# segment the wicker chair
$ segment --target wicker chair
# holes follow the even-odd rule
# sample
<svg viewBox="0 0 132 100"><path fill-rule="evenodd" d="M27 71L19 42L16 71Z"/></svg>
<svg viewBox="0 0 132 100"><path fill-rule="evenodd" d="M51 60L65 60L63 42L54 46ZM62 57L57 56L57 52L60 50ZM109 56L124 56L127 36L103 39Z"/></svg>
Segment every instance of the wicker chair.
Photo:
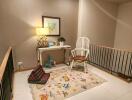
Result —
<svg viewBox="0 0 132 100"><path fill-rule="evenodd" d="M76 48L71 51L72 56L71 59L71 63L70 68L72 69L74 64L77 63L83 63L85 73L86 71L87 73L87 64L89 52L89 46L90 40L86 37L79 37L77 40L76 44Z"/></svg>

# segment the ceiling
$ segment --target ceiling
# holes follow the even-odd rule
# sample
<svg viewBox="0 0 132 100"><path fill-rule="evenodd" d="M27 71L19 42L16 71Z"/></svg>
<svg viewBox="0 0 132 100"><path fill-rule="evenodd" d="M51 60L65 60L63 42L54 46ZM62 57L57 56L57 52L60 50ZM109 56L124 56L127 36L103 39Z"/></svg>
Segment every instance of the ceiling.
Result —
<svg viewBox="0 0 132 100"><path fill-rule="evenodd" d="M132 1L132 0L107 0L109 1L117 3L125 3L131 1Z"/></svg>

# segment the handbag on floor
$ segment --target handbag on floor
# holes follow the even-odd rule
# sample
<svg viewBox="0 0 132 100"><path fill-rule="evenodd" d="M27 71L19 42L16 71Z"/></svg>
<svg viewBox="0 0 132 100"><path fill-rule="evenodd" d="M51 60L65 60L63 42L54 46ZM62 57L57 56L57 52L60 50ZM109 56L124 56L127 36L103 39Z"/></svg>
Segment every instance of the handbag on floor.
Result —
<svg viewBox="0 0 132 100"><path fill-rule="evenodd" d="M28 83L35 84L46 84L50 76L50 73L45 73L45 71L44 71L42 66L40 65L38 65L36 69L33 70L29 76L28 81Z"/></svg>

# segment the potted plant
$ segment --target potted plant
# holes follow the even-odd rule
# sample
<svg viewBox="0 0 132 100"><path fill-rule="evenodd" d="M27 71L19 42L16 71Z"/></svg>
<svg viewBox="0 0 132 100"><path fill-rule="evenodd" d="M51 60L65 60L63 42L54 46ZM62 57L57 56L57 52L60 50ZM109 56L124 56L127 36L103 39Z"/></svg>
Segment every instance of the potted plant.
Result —
<svg viewBox="0 0 132 100"><path fill-rule="evenodd" d="M60 37L59 36L58 41L61 47L62 45L63 47L65 40L66 42L65 38L61 37Z"/></svg>

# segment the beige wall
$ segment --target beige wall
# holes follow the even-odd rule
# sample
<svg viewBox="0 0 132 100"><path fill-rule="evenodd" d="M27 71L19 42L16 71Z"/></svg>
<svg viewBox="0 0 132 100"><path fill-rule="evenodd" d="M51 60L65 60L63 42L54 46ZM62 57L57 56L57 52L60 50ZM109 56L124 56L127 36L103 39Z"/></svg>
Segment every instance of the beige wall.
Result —
<svg viewBox="0 0 132 100"><path fill-rule="evenodd" d="M8 46L6 45L4 41L4 37L0 36L0 66L2 62L5 54L7 50Z"/></svg>
<svg viewBox="0 0 132 100"><path fill-rule="evenodd" d="M115 42L114 45L116 48L125 49L132 50L132 2L124 4L123 4L119 6L118 13L118 20L116 28Z"/></svg>
<svg viewBox="0 0 132 100"><path fill-rule="evenodd" d="M76 37L77 33L77 27L78 19L77 21L78 15L78 5L79 1L77 0L0 0L0 37L4 38L4 42L2 42L0 41L2 43L1 47L0 48L3 48L2 44L3 45L7 44L5 48L10 45L13 46L13 50L15 62L21 61L23 62L25 67L31 67L35 66L37 62L36 51L36 39L37 39L35 31L35 27L37 27L41 26L41 17L42 15L51 16L61 17L61 36L65 37L67 41L67 44L69 44L73 47L75 44ZM55 38L49 38L52 39L57 39Z"/></svg>
<svg viewBox="0 0 132 100"><path fill-rule="evenodd" d="M118 7L116 4L109 2L108 2L105 0L80 0L79 9L79 22L78 35L84 36L88 36L90 39L92 44L93 43L100 44L109 46L113 47L114 45L115 28L116 24L116 19Z"/></svg>

